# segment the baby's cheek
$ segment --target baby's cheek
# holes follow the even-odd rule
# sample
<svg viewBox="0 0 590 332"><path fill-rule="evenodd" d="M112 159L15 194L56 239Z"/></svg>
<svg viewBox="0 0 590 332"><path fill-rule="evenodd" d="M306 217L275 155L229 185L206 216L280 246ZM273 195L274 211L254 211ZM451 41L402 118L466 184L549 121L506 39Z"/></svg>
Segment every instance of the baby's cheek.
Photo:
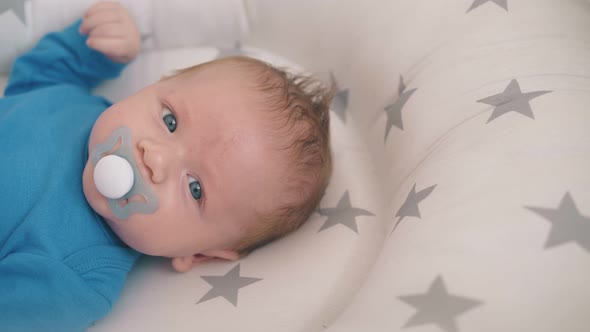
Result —
<svg viewBox="0 0 590 332"><path fill-rule="evenodd" d="M96 188L93 178L93 171L94 169L91 163L87 163L83 173L83 190L86 200L92 209L103 218L112 220L114 217L112 214L110 207L106 198L100 194Z"/></svg>
<svg viewBox="0 0 590 332"><path fill-rule="evenodd" d="M100 206L97 195L98 193L94 186L94 183L92 177L92 172L93 168L91 164L87 163L83 172L83 192L87 201L92 208L96 211L100 208Z"/></svg>

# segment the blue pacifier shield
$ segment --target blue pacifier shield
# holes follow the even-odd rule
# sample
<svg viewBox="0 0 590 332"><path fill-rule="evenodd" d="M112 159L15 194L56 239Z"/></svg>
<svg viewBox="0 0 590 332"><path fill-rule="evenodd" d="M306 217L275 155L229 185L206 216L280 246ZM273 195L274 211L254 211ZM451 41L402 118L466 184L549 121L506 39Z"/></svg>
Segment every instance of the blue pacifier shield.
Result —
<svg viewBox="0 0 590 332"><path fill-rule="evenodd" d="M101 144L97 145L91 155L91 161L95 168L94 175L94 180L98 191L107 198L110 207L114 215L120 219L127 219L132 213L150 214L157 210L159 203L156 195L145 182L138 169L133 153L131 130L127 127L119 127L113 131L109 137ZM110 151L116 147L119 142L117 148L109 154Z"/></svg>

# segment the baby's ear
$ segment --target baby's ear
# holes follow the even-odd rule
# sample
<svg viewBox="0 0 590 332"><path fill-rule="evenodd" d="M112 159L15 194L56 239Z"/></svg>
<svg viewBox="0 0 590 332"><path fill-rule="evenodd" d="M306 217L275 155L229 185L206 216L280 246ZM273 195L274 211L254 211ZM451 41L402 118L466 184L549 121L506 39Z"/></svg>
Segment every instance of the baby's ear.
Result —
<svg viewBox="0 0 590 332"><path fill-rule="evenodd" d="M240 256L238 252L233 250L214 250L210 251L204 252L202 254L207 257L213 258L217 258L225 260L234 261L239 260Z"/></svg>
<svg viewBox="0 0 590 332"><path fill-rule="evenodd" d="M215 258L199 254L196 254L191 256L185 256L172 258L172 267L178 272L186 272L190 270L195 266L200 264L203 262L214 259Z"/></svg>
<svg viewBox="0 0 590 332"><path fill-rule="evenodd" d="M187 256L179 257L172 258L172 267L178 272L186 272L190 270L195 266L207 261L215 259L220 259L234 261L240 258L238 252L230 250L211 250L213 251L204 252L201 254L196 254L191 256Z"/></svg>

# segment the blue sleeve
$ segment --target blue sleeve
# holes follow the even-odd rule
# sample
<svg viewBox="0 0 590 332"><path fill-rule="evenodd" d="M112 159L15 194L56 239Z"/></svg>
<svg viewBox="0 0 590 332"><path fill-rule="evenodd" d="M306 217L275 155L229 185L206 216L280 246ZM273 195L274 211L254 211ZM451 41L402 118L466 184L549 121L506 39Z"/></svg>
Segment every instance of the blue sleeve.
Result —
<svg viewBox="0 0 590 332"><path fill-rule="evenodd" d="M90 49L86 44L87 37L79 33L78 29L81 24L81 20L79 20L61 32L51 33L43 37L33 49L16 59L12 67L4 94L7 96L21 93L55 84L64 83L78 85L90 90L104 80L116 78L126 65L114 62L100 52Z"/></svg>
<svg viewBox="0 0 590 332"><path fill-rule="evenodd" d="M56 331L83 331L95 321L106 315L111 309L111 300L92 285L105 274L110 275L112 271L88 271L86 275L81 275L62 262L48 257L27 253L12 253L0 261L0 326L3 332Z"/></svg>

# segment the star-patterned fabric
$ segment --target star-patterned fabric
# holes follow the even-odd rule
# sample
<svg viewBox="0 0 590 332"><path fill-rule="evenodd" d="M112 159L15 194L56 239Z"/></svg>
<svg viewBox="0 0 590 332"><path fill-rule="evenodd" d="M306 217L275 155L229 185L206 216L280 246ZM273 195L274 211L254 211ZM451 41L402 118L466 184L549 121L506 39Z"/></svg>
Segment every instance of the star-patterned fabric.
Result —
<svg viewBox="0 0 590 332"><path fill-rule="evenodd" d="M416 309L416 313L410 318L404 326L404 328L420 325L429 324L435 324L441 329L446 332L458 332L456 320L458 316L478 306L482 303L476 300L461 296L450 294L447 290L443 279L439 275L430 286L427 292L423 294L408 295L400 296L399 299Z"/></svg>
<svg viewBox="0 0 590 332"><path fill-rule="evenodd" d="M508 11L508 0L474 0L471 6L468 10L468 12L483 5L483 4L490 3L494 3L499 6Z"/></svg>
<svg viewBox="0 0 590 332"><path fill-rule="evenodd" d="M331 108L335 115L338 116L344 123L346 120L346 111L348 107L349 89L341 89L333 74L331 72L330 77L332 85L336 88L336 93L331 104Z"/></svg>
<svg viewBox="0 0 590 332"><path fill-rule="evenodd" d="M399 218L395 224L391 232L393 232L399 223L406 217L421 217L418 204L429 196L436 186L436 185L427 188L416 192L416 184L414 184L411 190L406 199L402 205L399 209L395 216Z"/></svg>
<svg viewBox="0 0 590 332"><path fill-rule="evenodd" d="M350 201L349 193L347 190L338 202L337 207L325 208L319 208L319 214L323 216L327 216L325 223L322 226L319 231L321 231L336 225L340 224L347 227L358 234L358 227L356 221L356 216L374 216L374 214L364 209L353 207Z"/></svg>
<svg viewBox="0 0 590 332"><path fill-rule="evenodd" d="M590 264L590 138L588 104L590 100L590 45L586 31L590 31L590 8L575 0L474 0L436 1L428 0L361 2L349 0L276 2L260 0L235 1L230 14L219 16L217 0L172 0L152 2L122 0L139 20L146 50L118 80L96 90L118 100L163 74L186 64L239 54L258 57L273 63L280 55L298 62L277 62L280 66L314 72L336 88L330 112L334 173L324 198L310 220L295 232L235 262L217 261L200 265L185 274L172 273L168 259L145 257L131 273L120 301L114 305L112 312L88 331L173 331L392 332L493 332L502 331L543 332L588 332ZM0 70L6 72L1 52L27 49L46 27L57 27L76 15L92 0L1 0L0 5ZM251 30L248 34L235 32L243 13ZM15 35L30 37L26 42L11 40Z"/></svg>
<svg viewBox="0 0 590 332"><path fill-rule="evenodd" d="M502 93L497 94L478 100L477 102L494 106L493 112L487 122L487 123L509 112L517 112L534 120L534 115L530 105L530 101L535 98L550 92L552 91L535 91L523 93L520 88L518 81L514 78Z"/></svg>
<svg viewBox="0 0 590 332"><path fill-rule="evenodd" d="M405 105L417 89L416 88L408 90L406 90L406 86L403 81L403 77L400 76L398 91L399 97L391 104L384 108L387 116L387 122L385 132L385 142L393 125L395 126L402 131L404 128L403 126L402 111Z"/></svg>
<svg viewBox="0 0 590 332"><path fill-rule="evenodd" d="M544 248L549 248L571 242L578 244L581 248L590 253L590 217L580 213L569 191L564 196L560 203L558 208L526 207L551 223L551 229Z"/></svg>
<svg viewBox="0 0 590 332"><path fill-rule="evenodd" d="M24 24L26 23L25 4L25 0L3 0L0 4L0 15L5 13L6 12L10 11L15 15L17 16L20 21Z"/></svg>
<svg viewBox="0 0 590 332"><path fill-rule="evenodd" d="M235 306L237 306L238 298L238 291L242 288L262 280L262 278L258 278L244 277L240 276L240 264L237 265L223 276L202 276L200 277L213 287L196 303L204 302L218 297L222 297Z"/></svg>

